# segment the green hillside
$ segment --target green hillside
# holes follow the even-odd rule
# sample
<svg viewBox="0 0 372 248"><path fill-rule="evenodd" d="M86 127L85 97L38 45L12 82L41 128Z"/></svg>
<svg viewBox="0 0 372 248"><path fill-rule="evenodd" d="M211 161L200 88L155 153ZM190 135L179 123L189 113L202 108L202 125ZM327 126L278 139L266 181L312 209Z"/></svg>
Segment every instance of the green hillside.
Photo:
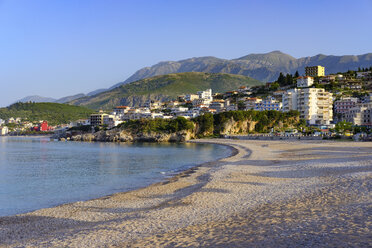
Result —
<svg viewBox="0 0 372 248"><path fill-rule="evenodd" d="M259 81L245 76L229 74L217 73L186 72L184 73L168 74L140 80L138 81L123 85L106 92L101 93L90 97L81 98L71 102L70 103L75 105L86 106L93 109L110 109L117 105L125 105L134 106L139 105L148 99L161 100L165 100L170 99L182 94L195 93L198 91L210 88L215 92L223 92L236 89L242 86L253 86L263 84Z"/></svg>
<svg viewBox="0 0 372 248"><path fill-rule="evenodd" d="M5 108L0 108L0 119L18 118L19 116L23 120L35 121L44 120L48 121L52 125L64 123L68 123L72 121L88 117L94 111L85 107L82 107L64 104L52 103L32 103L16 103Z"/></svg>

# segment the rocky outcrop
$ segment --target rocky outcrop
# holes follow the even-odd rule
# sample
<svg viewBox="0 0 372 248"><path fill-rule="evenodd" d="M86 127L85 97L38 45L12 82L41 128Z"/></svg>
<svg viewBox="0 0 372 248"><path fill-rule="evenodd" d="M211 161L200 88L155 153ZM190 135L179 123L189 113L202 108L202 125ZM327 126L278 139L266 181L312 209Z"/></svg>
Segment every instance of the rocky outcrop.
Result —
<svg viewBox="0 0 372 248"><path fill-rule="evenodd" d="M164 133L150 132L146 133L142 132L136 133L132 133L124 130L112 129L114 130L100 131L93 134L81 134L72 136L70 140L76 141L80 141L91 142L95 141L106 142L183 142L195 138L194 132L190 131L184 131L173 133Z"/></svg>

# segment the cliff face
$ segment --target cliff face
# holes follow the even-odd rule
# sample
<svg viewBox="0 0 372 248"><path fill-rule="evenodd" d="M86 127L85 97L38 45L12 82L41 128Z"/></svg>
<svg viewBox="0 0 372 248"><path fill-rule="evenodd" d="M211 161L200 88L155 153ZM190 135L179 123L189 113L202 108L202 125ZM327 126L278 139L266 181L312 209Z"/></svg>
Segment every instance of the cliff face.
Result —
<svg viewBox="0 0 372 248"><path fill-rule="evenodd" d="M227 121L220 126L220 132L218 132L222 135L235 134L242 134L252 132L255 130L255 126L257 122L253 121L236 121L232 118Z"/></svg>

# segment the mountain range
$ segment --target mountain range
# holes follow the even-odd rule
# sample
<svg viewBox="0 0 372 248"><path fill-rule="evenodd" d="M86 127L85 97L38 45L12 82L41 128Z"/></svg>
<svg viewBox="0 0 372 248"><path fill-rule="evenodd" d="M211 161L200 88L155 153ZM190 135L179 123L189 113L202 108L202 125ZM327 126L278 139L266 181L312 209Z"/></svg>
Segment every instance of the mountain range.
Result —
<svg viewBox="0 0 372 248"><path fill-rule="evenodd" d="M264 82L276 80L280 72L293 74L298 70L300 74L304 74L304 67L309 66L320 65L325 66L327 74L342 72L349 70L355 70L359 67L370 67L372 64L372 53L357 56L353 55L337 56L320 54L312 57L305 57L297 59L287 54L277 51L261 54L251 54L235 59L230 60L213 57L199 57L176 61L169 61L161 62L150 67L146 67L139 70L123 82L112 86L116 87L123 83L127 83L154 76L172 73L187 72L191 72L228 73L248 76Z"/></svg>

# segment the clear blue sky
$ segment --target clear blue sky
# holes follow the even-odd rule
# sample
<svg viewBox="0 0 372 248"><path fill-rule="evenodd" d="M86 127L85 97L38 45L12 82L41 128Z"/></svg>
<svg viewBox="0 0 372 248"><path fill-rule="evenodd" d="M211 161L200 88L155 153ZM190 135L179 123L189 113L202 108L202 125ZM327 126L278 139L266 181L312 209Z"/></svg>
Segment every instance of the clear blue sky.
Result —
<svg viewBox="0 0 372 248"><path fill-rule="evenodd" d="M372 0L349 1L343 0L313 0L309 1L295 0L227 0L223 1L217 0L131 0L100 0L0 0L0 106L5 106L25 96L34 94L56 98L79 93L85 93L100 88L107 88L118 82L123 81L137 70L145 66L150 66L160 61L181 59L199 56L213 56L230 59L240 57L252 53L259 53L280 50L295 57L310 56L321 53L337 55L352 54L362 54L372 52Z"/></svg>

